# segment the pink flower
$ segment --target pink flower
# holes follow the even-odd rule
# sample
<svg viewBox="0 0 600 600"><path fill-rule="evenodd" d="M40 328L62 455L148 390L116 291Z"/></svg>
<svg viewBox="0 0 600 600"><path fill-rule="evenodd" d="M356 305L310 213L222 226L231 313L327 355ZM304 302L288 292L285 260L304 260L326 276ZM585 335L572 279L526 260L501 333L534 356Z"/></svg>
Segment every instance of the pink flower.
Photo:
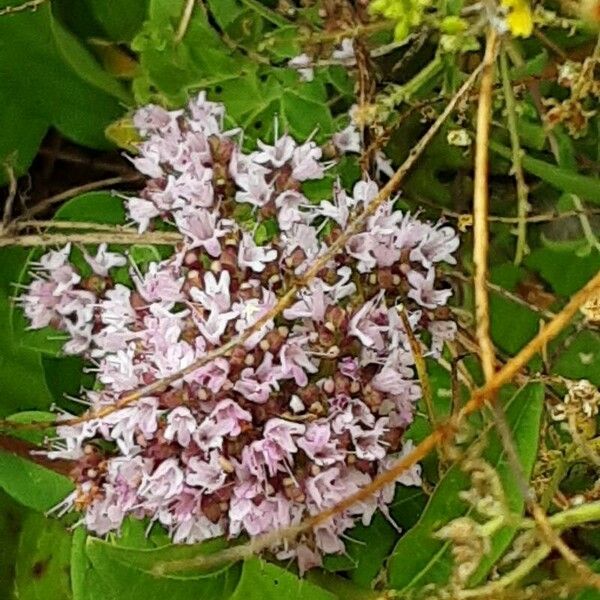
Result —
<svg viewBox="0 0 600 600"><path fill-rule="evenodd" d="M427 308L433 309L439 306L444 306L452 293L452 289L438 290L434 289L435 275L435 270L431 267L427 272L425 277L419 271L413 270L408 273L407 278L412 288L408 293L408 297L413 299L419 304Z"/></svg>
<svg viewBox="0 0 600 600"><path fill-rule="evenodd" d="M278 211L278 224L281 231L289 231L295 223L300 223L303 219L303 215L299 208L309 203L307 198L300 193L294 190L286 190L277 196L275 200L275 204Z"/></svg>
<svg viewBox="0 0 600 600"><path fill-rule="evenodd" d="M196 456L191 458L188 464L188 468L185 480L187 484L197 487L209 493L215 492L222 487L227 477L227 473L223 471L219 461L220 456L218 452L214 450L209 453L209 462L205 461Z"/></svg>
<svg viewBox="0 0 600 600"><path fill-rule="evenodd" d="M200 332L209 343L215 345L219 345L222 336L227 328L228 322L236 318L238 314L235 310L226 312L220 312L217 310L212 310L206 320L199 317L195 317L196 323Z"/></svg>
<svg viewBox="0 0 600 600"><path fill-rule="evenodd" d="M105 297L100 303L101 310L100 315L102 323L121 329L136 322L136 312L132 307L130 302L131 290L122 284L116 284L114 288L110 289L105 292Z"/></svg>
<svg viewBox="0 0 600 600"><path fill-rule="evenodd" d="M147 272L142 276L133 272L132 277L141 296L148 302L177 302L182 301L183 297L181 290L183 283L184 277L178 275L174 268L158 263L153 262L149 264Z"/></svg>
<svg viewBox="0 0 600 600"><path fill-rule="evenodd" d="M126 258L120 254L107 251L107 243L103 243L98 246L97 252L95 257L90 256L84 249L84 257L87 262L95 273L103 277L107 277L110 269L116 267L125 266L127 262Z"/></svg>
<svg viewBox="0 0 600 600"><path fill-rule="evenodd" d="M135 128L139 130L142 135L146 135L150 132L158 132L166 128L170 128L175 126L177 117L181 115L183 111L174 111L170 112L159 106L151 104L140 108L133 114L133 123Z"/></svg>
<svg viewBox="0 0 600 600"><path fill-rule="evenodd" d="M433 357L438 358L440 357L444 346L444 342L454 340L457 330L457 324L453 321L433 321L428 325L428 329L432 335L431 350L430 352Z"/></svg>
<svg viewBox="0 0 600 600"><path fill-rule="evenodd" d="M317 278L310 283L308 290L303 289L298 292L300 299L289 308L284 310L283 315L285 319L292 320L304 318L319 322L323 322L327 305L329 304L325 296L325 284L321 279Z"/></svg>
<svg viewBox="0 0 600 600"><path fill-rule="evenodd" d="M369 272L376 266L377 262L374 253L377 242L373 236L369 233L362 233L351 236L346 243L346 250L348 254L359 261L357 267L358 271L362 273Z"/></svg>
<svg viewBox="0 0 600 600"><path fill-rule="evenodd" d="M235 198L236 202L253 204L252 205L260 208L269 202L274 191L273 186L267 183L262 172L253 171L249 174L238 177L237 182L242 191L237 191Z"/></svg>
<svg viewBox="0 0 600 600"><path fill-rule="evenodd" d="M160 464L151 475L146 475L139 489L139 494L144 498L151 503L161 503L176 496L182 491L184 482L184 474L179 465L177 460L173 458L169 458Z"/></svg>
<svg viewBox="0 0 600 600"><path fill-rule="evenodd" d="M454 230L450 227L438 227L430 229L428 234L410 254L410 260L415 261L420 261L425 268L431 268L432 264L438 262L443 261L452 264L456 264L456 260L452 255L457 249L459 245L459 239Z"/></svg>
<svg viewBox="0 0 600 600"><path fill-rule="evenodd" d="M259 382L254 376L254 370L251 368L247 368L242 371L240 378L235 383L233 389L244 396L249 401L261 404L265 403L268 399L271 392L271 385L267 382Z"/></svg>
<svg viewBox="0 0 600 600"><path fill-rule="evenodd" d="M212 361L193 372L190 378L206 387L213 393L218 393L228 379L230 368L229 362L224 357L217 357Z"/></svg>
<svg viewBox="0 0 600 600"><path fill-rule="evenodd" d="M337 444L332 438L331 427L329 423L324 422L320 423L312 423L308 425L304 436L298 439L297 444L316 465L323 466L331 465L337 462L343 462L345 458L345 452L337 448Z"/></svg>
<svg viewBox="0 0 600 600"><path fill-rule="evenodd" d="M366 206L376 197L379 191L377 184L371 180L367 178L367 180L360 181L355 184L353 190L353 198L355 203L360 203Z"/></svg>
<svg viewBox="0 0 600 600"><path fill-rule="evenodd" d="M189 244L188 249L203 247L208 254L213 257L218 257L221 252L221 248L219 238L225 236L231 228L230 222L223 220L218 220L217 212L210 212L206 209L198 208L194 212L188 213L177 213L175 216L176 223L179 229L187 238Z"/></svg>
<svg viewBox="0 0 600 600"><path fill-rule="evenodd" d="M381 295L379 295L364 303L362 307L354 314L350 321L349 328L349 334L356 337L368 348L373 347L377 350L382 350L385 344L382 335L385 328L377 324L373 319L373 310L375 306L381 299Z"/></svg>
<svg viewBox="0 0 600 600"><path fill-rule="evenodd" d="M242 332L252 326L274 307L277 301L274 293L266 288L262 288L261 293L262 299L253 298L244 302L239 302L233 305L233 310L239 314L239 318L235 324L236 332ZM275 326L273 320L269 320L255 333L250 336L246 341L244 345L247 349L251 349L255 347L266 334L270 330Z"/></svg>
<svg viewBox="0 0 600 600"><path fill-rule="evenodd" d="M290 338L282 347L279 354L282 369L281 376L288 378L293 378L298 386L304 386L309 382L306 373L316 373L318 369L316 365L311 361L308 355L301 345L306 342L306 338Z"/></svg>
<svg viewBox="0 0 600 600"><path fill-rule="evenodd" d="M299 74L302 81L309 82L313 81L314 77L314 70L315 69L311 68L312 60L305 52L299 55L294 57L288 61L288 67L292 68L297 70Z"/></svg>
<svg viewBox="0 0 600 600"><path fill-rule="evenodd" d="M380 460L384 458L386 454L385 444L381 439L385 432L388 424L388 417L382 417L376 421L373 429L366 430L358 426L350 426L349 429L355 449L356 455L359 459L374 460Z"/></svg>
<svg viewBox="0 0 600 600"><path fill-rule="evenodd" d="M323 177L324 167L319 161L322 155L322 150L315 142L309 141L296 148L293 153L292 160L292 176L299 181L303 181L313 179L319 179Z"/></svg>
<svg viewBox="0 0 600 600"><path fill-rule="evenodd" d="M252 423L252 415L247 411L240 407L237 403L230 399L223 399L214 408L209 416L209 418L222 427L222 431L225 431L228 436L235 437L241 433L241 425L244 423Z"/></svg>
<svg viewBox="0 0 600 600"><path fill-rule="evenodd" d="M360 153L361 147L360 135L355 126L351 124L343 130L333 135L332 140L339 152L344 153L348 153L352 152L356 153Z"/></svg>
<svg viewBox="0 0 600 600"><path fill-rule="evenodd" d="M164 437L169 441L177 441L182 447L187 447L191 440L191 436L195 431L197 427L197 423L190 410L186 407L179 406L172 410L167 416L167 426L164 432Z"/></svg>
<svg viewBox="0 0 600 600"><path fill-rule="evenodd" d="M285 134L276 141L274 146L269 146L260 140L256 141L261 151L254 152L251 157L254 162L264 165L268 165L272 168L278 168L282 166L291 159L297 146L295 141L289 135Z"/></svg>
<svg viewBox="0 0 600 600"><path fill-rule="evenodd" d="M263 272L267 263L271 262L277 259L277 251L268 246L259 246L255 244L251 235L247 232L243 232L238 251L238 265L242 268L249 268L253 271L259 273Z"/></svg>
<svg viewBox="0 0 600 600"><path fill-rule="evenodd" d="M219 274L219 278L217 282L215 274L209 271L204 274L204 289L192 288L190 294L193 300L202 304L208 310L223 313L229 310L231 306L230 285L231 278L228 270L224 270Z"/></svg>
<svg viewBox="0 0 600 600"><path fill-rule="evenodd" d="M278 418L272 418L264 425L264 439L274 443L286 453L289 454L296 453L297 449L296 443L293 437L303 435L306 429L305 425L288 421Z"/></svg>
<svg viewBox="0 0 600 600"><path fill-rule="evenodd" d="M127 211L129 218L138 224L138 232L141 233L147 230L152 219L159 216L160 212L156 206L151 201L139 198L129 198L126 202Z"/></svg>

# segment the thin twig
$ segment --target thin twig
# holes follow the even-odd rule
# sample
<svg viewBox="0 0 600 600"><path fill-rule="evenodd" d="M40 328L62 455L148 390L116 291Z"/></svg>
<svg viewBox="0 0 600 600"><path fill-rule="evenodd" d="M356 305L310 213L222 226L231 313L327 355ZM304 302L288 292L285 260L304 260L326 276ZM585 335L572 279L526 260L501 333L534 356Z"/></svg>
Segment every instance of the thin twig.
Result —
<svg viewBox="0 0 600 600"><path fill-rule="evenodd" d="M174 38L174 42L176 45L180 43L185 35L189 26L193 12L196 0L187 0L178 27L176 34Z"/></svg>
<svg viewBox="0 0 600 600"><path fill-rule="evenodd" d="M0 9L0 17L11 14L22 12L28 10L34 11L35 9L49 0L30 0L19 5L9 6Z"/></svg>
<svg viewBox="0 0 600 600"><path fill-rule="evenodd" d="M492 109L492 93L494 73L494 65L497 52L498 38L494 28L490 28L487 37L480 88L477 122L475 156L473 209L474 227L474 242L473 257L475 270L474 281L476 324L476 333L481 352L482 365L486 380L490 380L494 372L494 351L490 336L489 317L489 300L487 295L488 263L489 242L488 237L488 215L489 193L488 187L489 155L489 138Z"/></svg>
<svg viewBox="0 0 600 600"><path fill-rule="evenodd" d="M525 180L522 164L522 152L519 139L515 99L510 80L506 52L502 51L500 55L500 61L507 117L507 121L510 137L512 153L512 168L516 182L518 223L517 228L517 242L514 263L518 266L522 261L527 249L527 231L528 193L528 187Z"/></svg>
<svg viewBox="0 0 600 600"><path fill-rule="evenodd" d="M422 392L422 396L424 401L430 423L433 429L437 426L437 419L434 411L433 404L432 391L427 370L426 364L419 341L416 337L404 308L398 311L398 312L409 340L409 342Z"/></svg>
<svg viewBox="0 0 600 600"><path fill-rule="evenodd" d="M118 225L104 224L92 222L49 220L27 220L15 222L14 229L19 230L29 229L40 230L49 228L56 229L71 229L103 231L107 231L121 233L128 233L137 234L137 228L124 225ZM180 234L178 239L184 239Z"/></svg>
<svg viewBox="0 0 600 600"><path fill-rule="evenodd" d="M106 243L131 245L138 244L176 245L182 239L180 234L173 232L160 232L135 233L117 232L49 233L4 236L0 237L0 247L12 246L21 247L41 247L59 245L64 245L70 242L74 243L93 244Z"/></svg>

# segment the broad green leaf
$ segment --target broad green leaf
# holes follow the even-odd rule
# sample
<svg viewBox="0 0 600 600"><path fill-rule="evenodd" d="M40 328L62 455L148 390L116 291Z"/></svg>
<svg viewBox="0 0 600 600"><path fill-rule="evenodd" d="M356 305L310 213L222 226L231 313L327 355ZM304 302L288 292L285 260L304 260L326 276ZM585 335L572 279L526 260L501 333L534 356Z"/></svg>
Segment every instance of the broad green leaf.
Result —
<svg viewBox="0 0 600 600"><path fill-rule="evenodd" d="M57 505L74 489L73 483L66 477L20 457L4 451L0 451L0 487L21 504L38 511L45 512Z"/></svg>
<svg viewBox="0 0 600 600"><path fill-rule="evenodd" d="M0 253L0 320L3 324L0 328L0 387L2 394L0 401L0 417L25 409L47 409L52 401L52 397L46 385L43 368L38 354L20 346L9 325L11 313L14 309L12 300L19 290L12 285L20 279L20 269L27 257L27 250L20 248L1 248Z"/></svg>
<svg viewBox="0 0 600 600"><path fill-rule="evenodd" d="M469 514L473 509L459 497L459 492L470 487L469 479L458 465L454 465L446 473L432 495L420 520L398 543L390 559L388 566L389 580L392 587L404 592L431 583L443 585L448 581L453 565L449 542L433 538L434 533L451 520ZM506 418L511 430L523 471L529 477L536 457L539 426L544 397L543 384L528 384L505 403ZM487 445L483 456L497 471L503 486L508 504L512 512L518 514L522 512L524 503L515 478L497 433L488 429L487 433ZM472 583L480 581L509 544L515 532L514 528L506 526L493 537L491 543L491 552L483 557Z"/></svg>
<svg viewBox="0 0 600 600"><path fill-rule="evenodd" d="M16 564L15 588L17 597L21 600L68 600L72 598L69 573L69 567L71 548L71 536L64 527L58 521L46 518L36 513L30 513L24 521L19 541Z"/></svg>
<svg viewBox="0 0 600 600"><path fill-rule="evenodd" d="M197 555L201 552L212 553L222 549L224 545L221 539L194 546L170 545L157 548L149 547L145 549L129 548L110 542L87 536L84 545L79 538L73 555L72 574L75 600L101 600L123 598L130 600L191 600L216 600L229 597L237 583L239 578L239 565L225 566L209 573L186 572L161 576L153 574L152 569L157 562L173 560Z"/></svg>
<svg viewBox="0 0 600 600"><path fill-rule="evenodd" d="M336 600L337 596L314 584L305 579L300 578L294 574L280 567L257 558L252 558L243 563L241 578L237 587L231 596L229 600Z"/></svg>
<svg viewBox="0 0 600 600"><path fill-rule="evenodd" d="M28 167L36 146L47 127L54 126L75 142L98 148L109 147L103 133L106 126L124 112L121 103L128 102L129 96L119 83L103 71L86 49L53 16L50 2L39 4L34 11L22 11L0 19L0 74L3 83L0 89L0 103L2 107L3 136L0 140L0 161L16 153L17 174L21 174ZM0 0L0 8L10 5L21 4L20 0ZM5 173L1 172L0 181L5 180Z"/></svg>

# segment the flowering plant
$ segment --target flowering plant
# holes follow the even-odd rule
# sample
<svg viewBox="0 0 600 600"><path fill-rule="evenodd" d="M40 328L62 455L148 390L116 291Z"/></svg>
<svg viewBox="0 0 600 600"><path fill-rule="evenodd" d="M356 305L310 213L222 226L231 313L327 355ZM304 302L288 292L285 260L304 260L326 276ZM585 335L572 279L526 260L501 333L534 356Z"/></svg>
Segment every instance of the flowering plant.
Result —
<svg viewBox="0 0 600 600"><path fill-rule="evenodd" d="M174 542L192 543L218 536L256 535L299 523L302 519L330 507L367 484L411 444L401 437L413 419L421 391L415 372L411 338L418 337L431 356L439 357L444 341L452 339L456 329L445 306L452 292L437 277L438 264L455 262L453 255L459 243L455 230L441 222L432 224L395 209L393 199L385 201L368 220L366 232L354 234L278 315L276 308L290 288L341 234L350 221L378 195L378 185L365 176L349 193L336 181L330 200L314 203L303 194L303 182L321 179L332 163L323 160L323 150L311 139L298 142L286 133L248 153L241 149L239 130L223 131L224 107L200 94L183 109L169 112L157 106L142 107L132 118L143 140L132 164L149 179L142 193L124 200L129 217L143 233L166 221L183 237L172 255L141 270L128 256L99 246L95 255L83 254L91 273L85 275L70 262L71 246L49 251L32 265L32 281L20 301L33 329L50 325L69 333L63 352L85 356L100 386L84 392L92 414L113 406L108 415L58 427L55 447L47 455L78 461L73 476L78 486L63 505L81 510L85 527L99 535L119 530L125 517L147 518L166 527ZM301 572L320 563L322 554L344 553L343 534L358 520L368 525L378 507L384 514L395 493L391 484L370 499L334 517L291 547L272 548L280 559L296 556ZM185 376L121 409L118 401L129 392L184 370ZM332 138L338 153L353 150L356 131L351 127ZM114 269L129 264L131 286L114 281ZM398 479L407 486L421 483L418 465ZM229 350L194 369L197 360L224 345ZM257 229L267 222L273 229L268 241L257 243ZM252 218L240 221L240 207L249 207ZM237 334L247 334L242 344L233 342Z"/></svg>

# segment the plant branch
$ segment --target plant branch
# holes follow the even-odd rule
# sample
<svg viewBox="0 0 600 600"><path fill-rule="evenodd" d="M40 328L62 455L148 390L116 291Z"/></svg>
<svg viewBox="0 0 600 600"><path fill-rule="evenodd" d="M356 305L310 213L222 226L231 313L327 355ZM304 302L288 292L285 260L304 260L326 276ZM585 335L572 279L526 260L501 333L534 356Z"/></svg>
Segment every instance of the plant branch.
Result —
<svg viewBox="0 0 600 600"><path fill-rule="evenodd" d="M516 109L515 99L510 79L506 52L502 51L500 55L500 61L505 102L507 114L507 121L510 137L512 152L512 167L516 181L518 222L517 227L517 243L514 264L519 265L522 261L527 249L527 214L529 206L528 201L528 187L525 181L522 163L522 152L519 139Z"/></svg>

